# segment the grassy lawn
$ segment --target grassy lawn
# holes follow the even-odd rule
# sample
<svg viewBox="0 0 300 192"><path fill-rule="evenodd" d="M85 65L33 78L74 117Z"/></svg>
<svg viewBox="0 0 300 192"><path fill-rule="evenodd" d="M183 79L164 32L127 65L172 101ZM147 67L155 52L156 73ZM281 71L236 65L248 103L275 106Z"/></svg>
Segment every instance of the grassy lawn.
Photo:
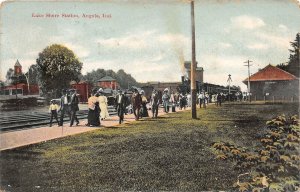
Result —
<svg viewBox="0 0 300 192"><path fill-rule="evenodd" d="M126 125L98 130L91 132L50 141L13 150L1 152L1 188L10 191L134 191L196 191L219 190L230 190L237 177L238 173L230 162L216 160L210 146L213 141L229 141L241 146L249 147L259 145L258 138L263 133L266 121L279 114L293 115L299 113L298 104L285 105L226 105L219 107L212 105L205 109L198 110L199 120L191 119L191 112L187 111L171 114L155 119L148 119Z"/></svg>

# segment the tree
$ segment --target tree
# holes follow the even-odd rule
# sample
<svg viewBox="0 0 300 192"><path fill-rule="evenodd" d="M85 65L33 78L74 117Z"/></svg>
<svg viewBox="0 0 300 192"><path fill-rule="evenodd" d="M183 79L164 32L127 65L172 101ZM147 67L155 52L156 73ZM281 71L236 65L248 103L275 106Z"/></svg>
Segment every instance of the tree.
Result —
<svg viewBox="0 0 300 192"><path fill-rule="evenodd" d="M95 70L91 71L93 72L88 72L87 74L83 76L83 80L84 80L90 84L95 85L96 85L96 82L100 79L106 75L106 73L104 69L99 69Z"/></svg>
<svg viewBox="0 0 300 192"><path fill-rule="evenodd" d="M12 77L14 74L14 70L11 68L9 68L6 74L6 82L7 84L11 84L12 82Z"/></svg>
<svg viewBox="0 0 300 192"><path fill-rule="evenodd" d="M13 69L11 68L10 67L6 74L6 82L7 84L11 84L15 85L19 83L23 83L27 84L27 81L25 75L23 73L18 75L15 75L15 73Z"/></svg>
<svg viewBox="0 0 300 192"><path fill-rule="evenodd" d="M275 66L285 71L289 70L288 69L288 65L284 63L281 63Z"/></svg>
<svg viewBox="0 0 300 192"><path fill-rule="evenodd" d="M131 75L126 73L123 69L121 69L116 73L117 77L116 77L118 84L119 82L120 87L125 88L127 88L133 86L139 86L139 84Z"/></svg>
<svg viewBox="0 0 300 192"><path fill-rule="evenodd" d="M0 81L0 95L3 95L4 93L4 89L3 88L5 87L5 83L1 80Z"/></svg>
<svg viewBox="0 0 300 192"><path fill-rule="evenodd" d="M290 53L290 61L293 60L298 60L299 62L299 49L300 37L300 33L297 33L296 38L293 42L290 42L290 43L292 47L292 49L289 49Z"/></svg>
<svg viewBox="0 0 300 192"><path fill-rule="evenodd" d="M38 84L39 82L39 74L38 65L31 65L29 68L27 73L24 74L28 77L26 78L28 78L29 82L30 85L34 84Z"/></svg>
<svg viewBox="0 0 300 192"><path fill-rule="evenodd" d="M126 73L123 69L120 69L117 73L112 70L96 69L98 70L93 70L92 72L88 72L87 74L83 76L83 79L89 83L95 85L96 82L100 79L106 76L110 76L115 79L120 86L120 87L124 89L128 88L128 86L139 86L139 84L131 75Z"/></svg>
<svg viewBox="0 0 300 192"><path fill-rule="evenodd" d="M299 51L300 41L300 33L297 33L296 38L293 42L290 42L292 49L289 49L290 53L290 56L287 68L287 71L295 75L295 76L299 77L300 63Z"/></svg>
<svg viewBox="0 0 300 192"><path fill-rule="evenodd" d="M51 91L53 92L60 93L61 89L69 88L71 80L78 81L79 74L81 74L82 64L73 52L73 51L62 45L56 44L47 47L40 53L38 58L36 61L38 68L40 83L41 89L44 94Z"/></svg>
<svg viewBox="0 0 300 192"><path fill-rule="evenodd" d="M288 64L282 63L281 63L275 66L294 75L297 77L299 77L300 67L299 47L300 45L300 33L297 33L296 38L293 42L290 42L292 48L290 49L289 50L290 53L289 60L287 63Z"/></svg>

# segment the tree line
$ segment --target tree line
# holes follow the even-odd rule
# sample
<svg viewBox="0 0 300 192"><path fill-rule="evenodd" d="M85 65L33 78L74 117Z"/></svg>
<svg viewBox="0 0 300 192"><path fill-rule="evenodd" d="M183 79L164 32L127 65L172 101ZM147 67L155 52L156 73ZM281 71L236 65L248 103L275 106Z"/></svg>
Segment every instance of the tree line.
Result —
<svg viewBox="0 0 300 192"><path fill-rule="evenodd" d="M139 84L131 75L126 73L123 69L121 69L116 72L115 72L112 70L96 69L98 70L93 70L92 72L88 72L87 74L82 77L82 81L83 80L91 84L93 84L95 83L102 78L106 76L109 76L115 79L120 86L120 87L124 89L128 88L132 86L139 86Z"/></svg>
<svg viewBox="0 0 300 192"><path fill-rule="evenodd" d="M17 79L14 74L14 70L10 68L7 72L6 77L6 84L26 83L26 78L27 76L30 84L38 84L43 94L46 94L50 92L54 92L59 95L61 89L68 88L71 81L79 82L82 80L93 85L104 76L110 76L116 80L120 87L124 89L133 86L138 86L140 85L131 75L126 73L122 68L116 72L112 70L97 69L87 73L85 76L81 72L83 64L74 53L73 51L62 45L54 44L47 47L41 52L39 54L35 64L30 66L30 67L27 73L19 75ZM294 41L290 42L291 46L289 59L287 64L280 64L276 66L280 68L298 77L299 77L299 69L300 65L299 52L300 33L297 33ZM4 86L4 82L0 82L0 86Z"/></svg>
<svg viewBox="0 0 300 192"><path fill-rule="evenodd" d="M17 78L14 71L11 67L7 72L6 77L6 84L27 83L26 77L28 77L29 84L38 84L40 88L43 95L45 95L50 92L56 95L60 95L60 91L63 89L69 88L72 80L78 83L82 80L92 85L94 85L100 79L105 76L110 76L115 79L121 88L126 88L130 86L138 86L139 84L131 75L126 73L122 68L116 72L112 70L97 69L87 73L86 75L82 75L81 71L83 64L74 53L73 51L66 47L58 44L54 44L47 47L41 52L39 54L36 60L36 64L31 65L26 73L19 74ZM1 86L4 86L4 82L1 82Z"/></svg>

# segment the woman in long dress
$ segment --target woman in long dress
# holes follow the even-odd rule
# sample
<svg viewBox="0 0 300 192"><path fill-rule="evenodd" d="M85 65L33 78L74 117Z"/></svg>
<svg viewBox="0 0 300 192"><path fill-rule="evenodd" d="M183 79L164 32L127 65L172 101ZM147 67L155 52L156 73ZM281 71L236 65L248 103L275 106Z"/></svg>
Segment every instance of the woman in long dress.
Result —
<svg viewBox="0 0 300 192"><path fill-rule="evenodd" d="M100 126L100 122L99 115L100 111L98 98L96 94L98 92L95 90L93 90L91 97L88 98L88 109L89 107L88 116L88 124L87 122L86 126Z"/></svg>
<svg viewBox="0 0 300 192"><path fill-rule="evenodd" d="M141 91L142 102L142 106L141 117L149 117L148 110L146 104L147 106L147 99L144 92L145 91Z"/></svg>
<svg viewBox="0 0 300 192"><path fill-rule="evenodd" d="M107 102L107 97L105 96L104 95L102 91L98 92L100 93L100 96L98 97L100 109L101 109L101 113L100 114L101 120L105 119L109 117L109 115L107 107L109 106L107 104L108 100Z"/></svg>

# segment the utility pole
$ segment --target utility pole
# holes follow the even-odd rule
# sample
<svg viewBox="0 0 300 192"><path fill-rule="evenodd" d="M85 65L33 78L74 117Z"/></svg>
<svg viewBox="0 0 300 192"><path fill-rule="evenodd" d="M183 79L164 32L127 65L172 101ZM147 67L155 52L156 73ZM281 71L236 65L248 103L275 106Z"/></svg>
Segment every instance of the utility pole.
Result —
<svg viewBox="0 0 300 192"><path fill-rule="evenodd" d="M195 25L194 8L194 0L192 0L191 3L191 21L192 31L192 54L191 71L191 88L192 108L192 118L195 119L197 118L196 105L196 83L195 79L196 63L195 46Z"/></svg>
<svg viewBox="0 0 300 192"><path fill-rule="evenodd" d="M230 84L232 80L231 77L230 73L228 76L228 80L227 81L229 84L228 97L230 103Z"/></svg>
<svg viewBox="0 0 300 192"><path fill-rule="evenodd" d="M252 61L248 60L245 62L243 62L248 64L243 66L247 66L248 68L248 88L249 100L251 103L251 97L250 82L250 66L253 66L249 64L251 63L249 62L254 62Z"/></svg>

